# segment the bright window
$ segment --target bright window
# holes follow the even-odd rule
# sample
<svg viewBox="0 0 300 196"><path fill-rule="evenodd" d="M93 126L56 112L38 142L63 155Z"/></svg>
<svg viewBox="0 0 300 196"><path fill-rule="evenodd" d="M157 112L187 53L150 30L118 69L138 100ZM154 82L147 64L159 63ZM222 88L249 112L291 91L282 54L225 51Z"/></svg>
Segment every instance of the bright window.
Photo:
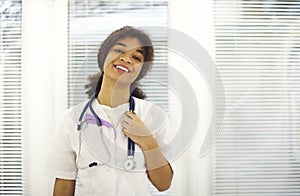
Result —
<svg viewBox="0 0 300 196"><path fill-rule="evenodd" d="M300 76L299 65L300 27L300 1L261 0L257 1L241 0L233 1L215 0L215 16L216 62L222 77L226 95L226 104L227 108L225 122L222 132L215 149L213 184L213 195L300 195L300 164L299 147L300 143L299 124L300 120L299 109Z"/></svg>

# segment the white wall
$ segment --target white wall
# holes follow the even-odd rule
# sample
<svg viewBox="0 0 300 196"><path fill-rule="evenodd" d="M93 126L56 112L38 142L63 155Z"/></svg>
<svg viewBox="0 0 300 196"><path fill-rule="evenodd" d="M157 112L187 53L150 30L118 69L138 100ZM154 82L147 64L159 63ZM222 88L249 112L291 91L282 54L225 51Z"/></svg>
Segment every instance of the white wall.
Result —
<svg viewBox="0 0 300 196"><path fill-rule="evenodd" d="M62 111L66 108L67 102L66 96L67 68L67 0L23 0L23 60L24 70L23 74L24 84L24 99L25 159L26 195L51 195L53 182L50 176L45 173L44 166L46 158L47 145L52 134L61 115ZM197 95L199 100L202 119L200 120L199 133L191 146L185 154L176 162L175 195L210 195L210 183L209 174L211 163L210 156L200 159L198 155L202 141L209 123L210 100L208 91L203 80L194 79L195 88L199 94ZM213 55L213 45L212 0L191 1L173 0L170 3L170 27L185 33L195 39L207 49ZM181 66L187 63L183 58L170 55L169 63L179 63Z"/></svg>
<svg viewBox="0 0 300 196"><path fill-rule="evenodd" d="M52 180L46 172L44 167L47 153L49 139L64 108L66 108L66 91L67 72L66 53L67 41L66 37L67 33L67 28L60 25L67 20L66 0L55 1L51 0L23 0L23 62L24 70L23 74L24 84L24 127L25 137L24 141L25 145L25 165L26 195L50 195L52 187Z"/></svg>
<svg viewBox="0 0 300 196"><path fill-rule="evenodd" d="M205 79L198 74L192 69L193 65L183 57L171 52L170 53L169 63L178 68L186 77L192 85L196 94L199 105L200 116L199 129L197 130L197 134L193 142L186 152L176 162L176 166L174 192L176 196L184 195L195 196L207 196L211 195L211 175L212 159L211 154L207 154L204 158L199 158L200 147L204 139L210 122L212 108L210 93L205 83ZM213 19L213 0L201 0L196 1L189 0L185 1L181 0L170 1L170 27L183 33L184 33L194 39L205 48L212 58L214 55L214 42Z"/></svg>

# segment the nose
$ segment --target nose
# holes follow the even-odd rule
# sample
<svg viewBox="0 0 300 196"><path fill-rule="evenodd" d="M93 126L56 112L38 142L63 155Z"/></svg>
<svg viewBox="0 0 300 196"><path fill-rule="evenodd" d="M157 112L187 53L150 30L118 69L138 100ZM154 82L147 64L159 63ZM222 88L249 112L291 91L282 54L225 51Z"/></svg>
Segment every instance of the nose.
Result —
<svg viewBox="0 0 300 196"><path fill-rule="evenodd" d="M124 55L120 56L120 60L126 63L131 64L132 64L132 62L129 56L130 55L122 54Z"/></svg>

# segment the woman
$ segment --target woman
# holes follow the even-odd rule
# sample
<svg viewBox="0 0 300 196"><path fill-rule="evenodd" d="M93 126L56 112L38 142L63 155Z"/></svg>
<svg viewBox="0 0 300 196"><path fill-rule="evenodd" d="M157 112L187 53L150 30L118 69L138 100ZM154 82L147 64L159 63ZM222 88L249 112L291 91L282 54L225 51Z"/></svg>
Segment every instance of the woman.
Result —
<svg viewBox="0 0 300 196"><path fill-rule="evenodd" d="M83 195L150 195L148 184L149 180L160 192L166 190L170 187L173 175L173 170L161 151L165 134L165 129L163 125L157 130L149 130L146 122L162 113L153 113L154 105L142 99L145 97L142 91L137 87L140 79L144 77L151 68L153 57L153 48L150 38L143 32L135 28L126 26L110 34L102 44L98 52L98 65L102 73L98 82L95 93L89 101L69 109L66 113L62 122L55 135L51 160L55 160L51 164L56 176L54 191L54 196ZM81 129L85 126L86 130Z"/></svg>

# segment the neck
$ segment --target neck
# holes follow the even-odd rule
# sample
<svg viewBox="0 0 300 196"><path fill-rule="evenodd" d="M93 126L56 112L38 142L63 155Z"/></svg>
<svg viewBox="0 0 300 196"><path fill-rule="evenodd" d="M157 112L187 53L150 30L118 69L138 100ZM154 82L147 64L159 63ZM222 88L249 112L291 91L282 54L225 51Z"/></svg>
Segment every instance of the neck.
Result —
<svg viewBox="0 0 300 196"><path fill-rule="evenodd" d="M104 76L101 87L101 89L97 97L98 102L104 105L106 105L110 107L116 107L119 105L126 103L128 103L130 95L130 85L124 84L120 84L115 82Z"/></svg>

